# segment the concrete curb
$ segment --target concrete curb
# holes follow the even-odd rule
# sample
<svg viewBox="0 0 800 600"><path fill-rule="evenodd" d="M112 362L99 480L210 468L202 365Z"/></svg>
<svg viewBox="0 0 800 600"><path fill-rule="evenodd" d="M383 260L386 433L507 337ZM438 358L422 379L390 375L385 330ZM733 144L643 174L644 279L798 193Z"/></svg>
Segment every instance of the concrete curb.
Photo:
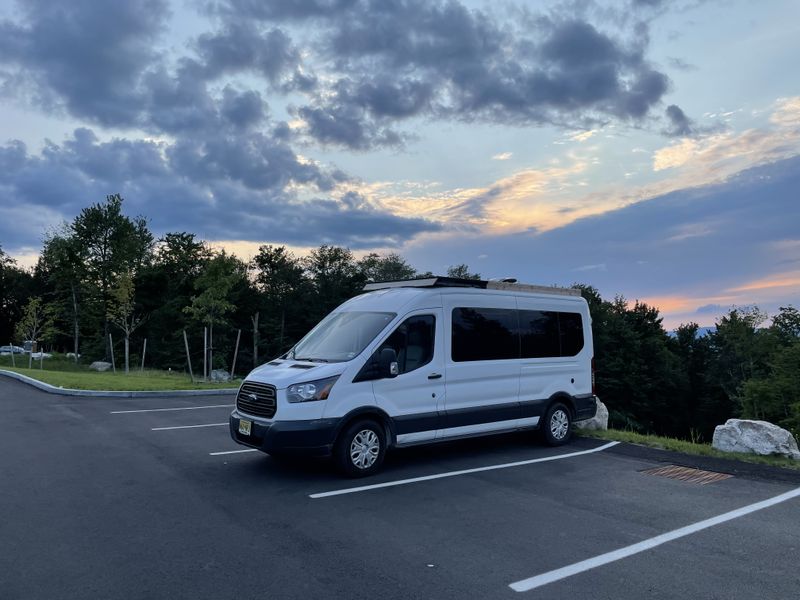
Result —
<svg viewBox="0 0 800 600"><path fill-rule="evenodd" d="M138 398L161 397L213 396L221 396L225 395L234 396L237 388L198 390L168 390L160 391L156 390L140 391L117 391L85 390L62 388L54 386L15 372L0 369L0 376L4 376L32 386L47 393L64 396L95 397Z"/></svg>

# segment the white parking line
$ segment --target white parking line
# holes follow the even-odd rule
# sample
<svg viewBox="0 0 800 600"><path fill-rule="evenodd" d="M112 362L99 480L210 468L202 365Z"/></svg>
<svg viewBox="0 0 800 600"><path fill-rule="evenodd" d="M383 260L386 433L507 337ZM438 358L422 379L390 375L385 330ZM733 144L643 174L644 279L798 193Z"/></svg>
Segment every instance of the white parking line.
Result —
<svg viewBox="0 0 800 600"><path fill-rule="evenodd" d="M151 431L159 431L176 430L197 428L212 427L227 426L230 424L226 422L224 423L216 423L208 424L192 425L180 426L162 427L152 428Z"/></svg>
<svg viewBox="0 0 800 600"><path fill-rule="evenodd" d="M508 585L517 592L529 591L542 586L651 549L665 543L700 531L775 505L800 496L800 487L783 494L752 504L728 512L660 535L629 546L523 580Z"/></svg>
<svg viewBox="0 0 800 600"><path fill-rule="evenodd" d="M208 454L211 456L216 456L233 454L244 453L254 452L258 452L258 449L244 449L240 450L226 451L216 452L212 452Z"/></svg>
<svg viewBox="0 0 800 600"><path fill-rule="evenodd" d="M481 472L508 468L563 459L599 452L614 446L620 442L611 442L592 449L564 454L508 463L448 472L437 474L356 487L312 494L308 497L315 499L360 492L376 489L403 485L420 482Z"/></svg>
<svg viewBox="0 0 800 600"><path fill-rule="evenodd" d="M184 407L168 408L146 409L135 410L115 411L111 411L110 414L124 414L137 413L158 412L171 411L192 410L214 408L233 407L233 404L225 404L221 405L212 405L204 406Z"/></svg>

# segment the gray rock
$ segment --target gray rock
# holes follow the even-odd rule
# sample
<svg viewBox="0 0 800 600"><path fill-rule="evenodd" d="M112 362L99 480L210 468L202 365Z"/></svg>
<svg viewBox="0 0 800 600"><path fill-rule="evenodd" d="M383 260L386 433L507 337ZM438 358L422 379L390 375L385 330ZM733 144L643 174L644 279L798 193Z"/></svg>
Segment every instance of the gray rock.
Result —
<svg viewBox="0 0 800 600"><path fill-rule="evenodd" d="M763 455L780 455L800 460L800 452L796 441L790 432L769 422L752 420L729 419L725 424L716 427L713 436L712 447L725 452L744 453Z"/></svg>
<svg viewBox="0 0 800 600"><path fill-rule="evenodd" d="M224 370L220 369L216 369L211 371L210 376L210 380L214 382L227 382L231 380L230 373Z"/></svg>
<svg viewBox="0 0 800 600"><path fill-rule="evenodd" d="M89 369L101 372L107 371L112 367L111 363L106 362L102 361L94 361L89 367Z"/></svg>
<svg viewBox="0 0 800 600"><path fill-rule="evenodd" d="M595 415L593 418L576 422L575 427L579 429L588 430L607 430L609 414L607 407L597 397L597 410Z"/></svg>

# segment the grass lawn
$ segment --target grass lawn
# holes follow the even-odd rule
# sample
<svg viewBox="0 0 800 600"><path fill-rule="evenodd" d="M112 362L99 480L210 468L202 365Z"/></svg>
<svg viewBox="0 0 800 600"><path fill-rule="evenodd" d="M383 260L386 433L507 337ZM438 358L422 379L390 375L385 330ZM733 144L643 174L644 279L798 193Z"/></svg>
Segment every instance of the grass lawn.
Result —
<svg viewBox="0 0 800 600"><path fill-rule="evenodd" d="M184 373L157 370L133 371L126 375L122 372L98 372L89 370L88 366L78 364L58 355L44 361L44 368L40 370L38 361L34 361L32 369L28 369L28 356L15 355L16 368L11 366L11 356L0 356L0 369L13 371L58 387L74 389L114 391L188 390L195 389L236 389L239 380L223 384L205 383L192 383L188 375Z"/></svg>
<svg viewBox="0 0 800 600"><path fill-rule="evenodd" d="M800 470L800 460L794 460L789 458L774 456L762 456L751 454L721 452L715 449L709 444L703 444L672 438L641 434L628 431L610 429L606 431L578 431L578 435L601 439L624 442L694 455L707 456L795 469Z"/></svg>

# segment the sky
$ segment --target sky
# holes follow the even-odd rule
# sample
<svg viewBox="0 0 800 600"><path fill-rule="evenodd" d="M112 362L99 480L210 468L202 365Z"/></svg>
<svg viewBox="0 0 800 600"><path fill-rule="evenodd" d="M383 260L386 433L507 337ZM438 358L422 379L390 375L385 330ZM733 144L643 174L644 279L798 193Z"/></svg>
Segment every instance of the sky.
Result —
<svg viewBox="0 0 800 600"><path fill-rule="evenodd" d="M47 233L110 193L121 193L126 214L146 216L155 235L186 230L247 260L261 244L283 244L302 254L323 243L348 246L357 254L399 252L417 269L443 273L449 265L465 263L485 278L506 277L546 285L592 284L608 299L618 294L660 307L667 328L689 321L708 327L731 307L757 304L770 313L800 301L800 8L797 1L649 0L538 2L473 2L465 0L129 0L125 2L0 0L0 246L23 265L32 265Z"/></svg>

